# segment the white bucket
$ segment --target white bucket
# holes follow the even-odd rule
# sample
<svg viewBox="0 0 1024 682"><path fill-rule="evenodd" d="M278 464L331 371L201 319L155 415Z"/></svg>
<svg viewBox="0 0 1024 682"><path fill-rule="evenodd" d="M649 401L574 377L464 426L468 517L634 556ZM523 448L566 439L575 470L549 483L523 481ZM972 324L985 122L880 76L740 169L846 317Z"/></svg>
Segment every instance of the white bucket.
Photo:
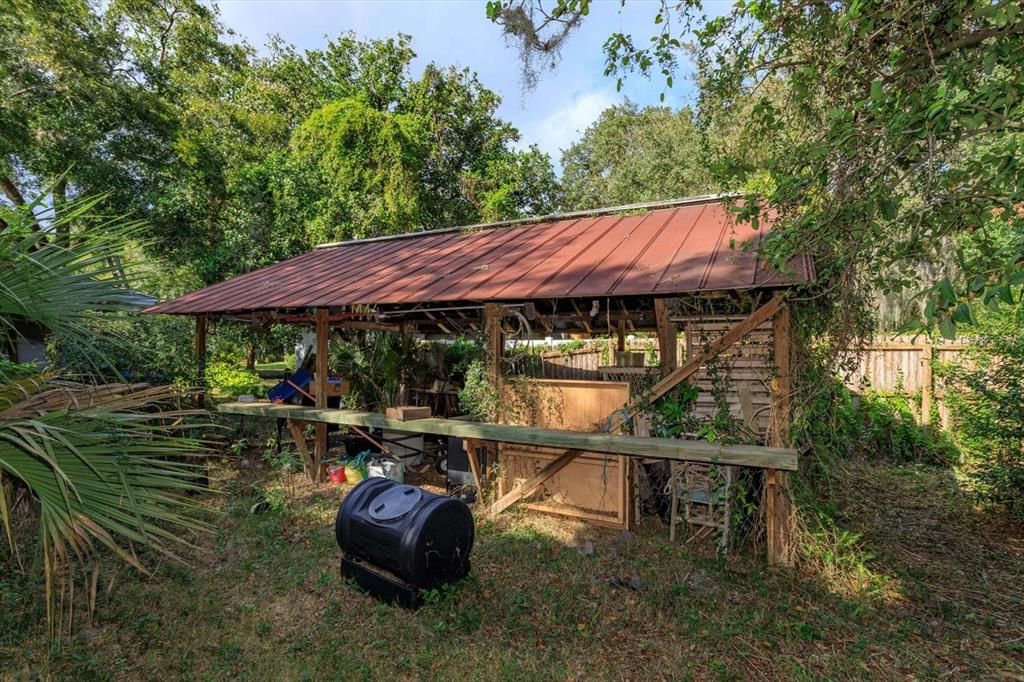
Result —
<svg viewBox="0 0 1024 682"><path fill-rule="evenodd" d="M382 459L371 461L367 466L368 477L378 477L391 479L404 484L404 466L402 462L392 460Z"/></svg>

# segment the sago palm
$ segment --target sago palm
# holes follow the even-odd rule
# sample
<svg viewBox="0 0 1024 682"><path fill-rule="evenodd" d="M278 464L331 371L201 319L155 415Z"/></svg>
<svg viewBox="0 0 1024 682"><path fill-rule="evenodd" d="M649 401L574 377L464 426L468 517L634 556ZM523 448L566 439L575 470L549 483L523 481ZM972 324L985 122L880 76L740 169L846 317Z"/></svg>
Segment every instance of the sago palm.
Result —
<svg viewBox="0 0 1024 682"><path fill-rule="evenodd" d="M53 629L55 577L64 575L71 562L87 562L106 550L144 571L136 550L143 547L169 554L193 531L203 528L187 492L198 489L194 459L203 449L196 437L198 412L180 407L180 397L173 389L134 384L94 384L84 377L61 377L59 367L36 368L17 365L8 358L0 359L0 517L14 563L23 563L12 516L12 500L28 500L32 522L38 526L40 558L45 578L48 621ZM98 219L99 199L88 199L65 205L58 216L40 216L40 205L17 210L0 207L0 329L7 349L27 327L44 329L59 350L61 344L77 344L88 349L95 340L95 317L132 313L140 297L130 289L118 258L125 245L138 236L139 226L124 221ZM74 227L69 244L60 244L51 238L61 220ZM97 368L109 362L98 351L91 357Z"/></svg>

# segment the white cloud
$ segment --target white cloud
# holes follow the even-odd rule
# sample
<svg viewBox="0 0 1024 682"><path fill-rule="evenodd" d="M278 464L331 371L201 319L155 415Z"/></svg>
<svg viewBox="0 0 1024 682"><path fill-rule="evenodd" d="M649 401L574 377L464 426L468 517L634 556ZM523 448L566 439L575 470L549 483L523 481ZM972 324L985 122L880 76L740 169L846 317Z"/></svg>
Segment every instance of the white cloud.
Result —
<svg viewBox="0 0 1024 682"><path fill-rule="evenodd" d="M581 136L584 130L597 120L602 111L618 102L621 98L607 88L585 93L577 93L570 103L551 112L535 124L525 127L521 141L524 147L530 144L537 144L541 150L551 155L552 159L557 167L561 158L561 152Z"/></svg>

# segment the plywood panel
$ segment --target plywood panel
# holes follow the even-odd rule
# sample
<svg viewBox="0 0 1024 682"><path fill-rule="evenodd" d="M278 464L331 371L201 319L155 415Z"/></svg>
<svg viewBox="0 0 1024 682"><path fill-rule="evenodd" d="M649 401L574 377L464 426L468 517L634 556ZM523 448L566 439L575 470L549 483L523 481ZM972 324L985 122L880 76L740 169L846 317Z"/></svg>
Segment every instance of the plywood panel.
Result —
<svg viewBox="0 0 1024 682"><path fill-rule="evenodd" d="M545 482L526 505L529 509L576 518L583 518L611 527L623 529L628 527L629 496L627 482L628 458L598 453L583 453L563 470ZM499 486L502 495L507 493L518 483L529 478L560 454L562 450L501 443L498 450L503 474Z"/></svg>
<svg viewBox="0 0 1024 682"><path fill-rule="evenodd" d="M539 408L532 423L526 425L586 432L602 430L602 423L610 414L624 406L629 400L629 383L596 381L533 379L528 383L536 388Z"/></svg>
<svg viewBox="0 0 1024 682"><path fill-rule="evenodd" d="M589 452L581 455L541 486L526 505L530 509L572 517L586 519L615 528L627 528L629 511L628 458ZM538 407L525 421L531 426L589 432L601 430L601 423L612 413L629 402L629 383L579 380L548 380L534 379L528 381L528 391ZM501 443L498 450L501 467L500 492L503 496L518 483L531 477L563 451L557 449Z"/></svg>

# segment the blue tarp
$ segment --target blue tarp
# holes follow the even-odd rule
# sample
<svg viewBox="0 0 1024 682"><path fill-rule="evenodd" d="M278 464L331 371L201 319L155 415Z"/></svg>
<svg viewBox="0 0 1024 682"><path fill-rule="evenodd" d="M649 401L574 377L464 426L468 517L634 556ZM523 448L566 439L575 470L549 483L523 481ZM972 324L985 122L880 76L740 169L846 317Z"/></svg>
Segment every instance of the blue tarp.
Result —
<svg viewBox="0 0 1024 682"><path fill-rule="evenodd" d="M311 378L309 371L305 368L301 368L289 376L283 381L268 391L268 398L272 401L278 400L287 401L295 395L298 391L295 386L308 391Z"/></svg>

